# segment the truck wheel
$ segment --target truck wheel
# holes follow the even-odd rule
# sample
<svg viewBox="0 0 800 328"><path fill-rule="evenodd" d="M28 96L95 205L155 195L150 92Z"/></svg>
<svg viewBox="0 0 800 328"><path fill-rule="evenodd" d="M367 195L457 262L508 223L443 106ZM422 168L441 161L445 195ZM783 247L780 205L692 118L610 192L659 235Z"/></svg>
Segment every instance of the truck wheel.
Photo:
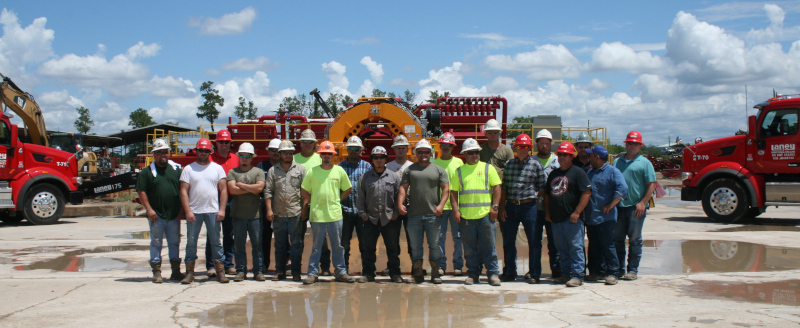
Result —
<svg viewBox="0 0 800 328"><path fill-rule="evenodd" d="M703 191L702 202L703 209L707 216L718 222L725 223L732 223L744 217L747 212L749 207L745 190L738 183L731 179L727 178L722 178L711 182Z"/></svg>
<svg viewBox="0 0 800 328"><path fill-rule="evenodd" d="M55 224L63 214L65 207L64 197L58 188L49 184L40 184L31 188L25 199L23 212L26 220L32 224L41 225Z"/></svg>

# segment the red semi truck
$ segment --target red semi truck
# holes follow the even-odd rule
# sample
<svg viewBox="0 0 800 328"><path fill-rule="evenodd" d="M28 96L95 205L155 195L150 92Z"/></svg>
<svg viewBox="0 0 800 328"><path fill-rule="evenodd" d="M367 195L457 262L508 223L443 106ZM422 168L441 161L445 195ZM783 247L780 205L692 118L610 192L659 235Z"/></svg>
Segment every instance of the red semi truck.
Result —
<svg viewBox="0 0 800 328"><path fill-rule="evenodd" d="M748 130L746 134L712 140L686 147L683 154L683 163L681 199L685 201L701 201L703 209L707 216L717 221L729 223L745 218L753 218L763 213L768 206L800 206L800 159L797 149L800 139L798 132L798 119L800 108L800 95L785 96L778 95L753 107L759 110L757 114L748 118Z"/></svg>

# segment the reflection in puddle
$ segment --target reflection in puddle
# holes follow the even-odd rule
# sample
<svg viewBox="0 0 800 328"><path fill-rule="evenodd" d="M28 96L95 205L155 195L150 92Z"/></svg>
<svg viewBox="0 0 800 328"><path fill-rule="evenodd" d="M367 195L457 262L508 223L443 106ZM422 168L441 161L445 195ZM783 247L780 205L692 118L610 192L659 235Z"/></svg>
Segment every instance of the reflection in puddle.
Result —
<svg viewBox="0 0 800 328"><path fill-rule="evenodd" d="M641 273L650 275L667 274L678 274L708 272L752 272L790 270L800 268L800 249L769 246L744 242L697 240L691 241L668 240L664 241L645 241L640 269Z"/></svg>
<svg viewBox="0 0 800 328"><path fill-rule="evenodd" d="M689 289L692 294L708 294L742 301L783 305L798 306L798 297L800 297L800 280L791 280L787 281L783 281L760 283L734 283L712 282L701 282Z"/></svg>
<svg viewBox="0 0 800 328"><path fill-rule="evenodd" d="M781 231L796 232L800 231L800 227L792 226L766 225L743 225L745 226L732 227L728 227L716 230L713 232L749 232L772 231Z"/></svg>
<svg viewBox="0 0 800 328"><path fill-rule="evenodd" d="M363 284L320 283L315 286L292 292L270 292L252 293L231 304L220 305L208 311L194 315L199 321L200 326L268 326L285 327L289 326L320 327L396 327L400 326L417 327L468 327L483 326L478 320L491 317L498 317L499 308L520 304L550 302L563 296L556 294L530 293L518 293L484 294L462 289L447 291L437 288L423 288L408 285L367 283Z"/></svg>
<svg viewBox="0 0 800 328"><path fill-rule="evenodd" d="M150 231L140 231L138 232L130 232L125 234L119 235L114 235L108 236L106 237L114 238L135 239L150 239ZM163 239L166 241L166 238Z"/></svg>
<svg viewBox="0 0 800 328"><path fill-rule="evenodd" d="M120 246L104 246L91 249L85 249L63 252L63 255L56 258L39 261L26 265L15 266L14 269L19 270L30 270L45 269L55 271L80 272L92 272L114 270L125 270L144 271L150 269L145 265L132 265L124 259L117 259L102 257L95 258L82 255L96 253L105 253L125 251L142 251L149 250L149 246L137 245L122 245ZM15 252L15 256L39 253L60 252L66 247L43 247L39 248L25 249Z"/></svg>

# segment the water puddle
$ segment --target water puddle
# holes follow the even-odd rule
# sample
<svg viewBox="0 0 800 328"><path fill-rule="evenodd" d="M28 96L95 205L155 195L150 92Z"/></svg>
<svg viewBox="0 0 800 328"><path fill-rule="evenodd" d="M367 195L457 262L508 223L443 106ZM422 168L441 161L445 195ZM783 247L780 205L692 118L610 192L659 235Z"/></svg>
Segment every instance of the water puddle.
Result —
<svg viewBox="0 0 800 328"><path fill-rule="evenodd" d="M123 258L115 258L86 256L86 254L106 253L126 251L144 251L149 250L149 246L143 245L122 245L118 246L104 246L91 249L82 249L63 252L63 249L70 247L40 247L20 250L12 253L17 256L55 252L63 253L63 255L55 258L33 262L27 265L19 265L14 267L15 270L37 270L42 269L54 271L79 272L93 272L117 270L148 271L149 267L140 263L133 264Z"/></svg>
<svg viewBox="0 0 800 328"><path fill-rule="evenodd" d="M767 225L766 225L743 225L745 226L732 227L728 227L716 230L713 232L752 232L781 231L796 232L800 231L800 227L794 226Z"/></svg>
<svg viewBox="0 0 800 328"><path fill-rule="evenodd" d="M446 290L398 284L376 284L372 283L349 285L330 283L320 283L300 291L288 292L270 292L252 293L230 304L225 304L191 316L198 319L200 326L228 326L233 327L254 326L355 327L396 327L400 326L421 327L470 327L483 326L478 320L493 317L503 319L498 313L500 308L511 307L517 304L550 302L564 296L557 294L505 292L500 294L484 294L470 291L466 289Z"/></svg>
<svg viewBox="0 0 800 328"><path fill-rule="evenodd" d="M138 232L129 232L124 234L107 236L108 237L113 238L134 239L144 239L149 240L150 238L150 231L140 231ZM166 239L163 240L166 241Z"/></svg>
<svg viewBox="0 0 800 328"><path fill-rule="evenodd" d="M663 241L644 241L643 254L639 272L648 275L679 274L687 274L705 272L754 272L792 270L800 268L800 249L770 246L743 242L708 240L694 240L690 241L676 240L667 240Z"/></svg>
<svg viewBox="0 0 800 328"><path fill-rule="evenodd" d="M716 282L701 282L689 288L689 293L695 296L710 296L721 297L740 301L795 306L799 306L800 290L800 280L789 280L785 281L781 281L758 283L738 283Z"/></svg>

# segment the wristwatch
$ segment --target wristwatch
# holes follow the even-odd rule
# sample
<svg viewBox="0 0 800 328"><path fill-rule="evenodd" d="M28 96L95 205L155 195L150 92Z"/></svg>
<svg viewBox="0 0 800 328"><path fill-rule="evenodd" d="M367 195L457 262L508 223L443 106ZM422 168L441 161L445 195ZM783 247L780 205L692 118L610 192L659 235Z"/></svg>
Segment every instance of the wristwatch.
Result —
<svg viewBox="0 0 800 328"><path fill-rule="evenodd" d="M491 208L495 210L499 210L499 205L492 205Z"/></svg>

